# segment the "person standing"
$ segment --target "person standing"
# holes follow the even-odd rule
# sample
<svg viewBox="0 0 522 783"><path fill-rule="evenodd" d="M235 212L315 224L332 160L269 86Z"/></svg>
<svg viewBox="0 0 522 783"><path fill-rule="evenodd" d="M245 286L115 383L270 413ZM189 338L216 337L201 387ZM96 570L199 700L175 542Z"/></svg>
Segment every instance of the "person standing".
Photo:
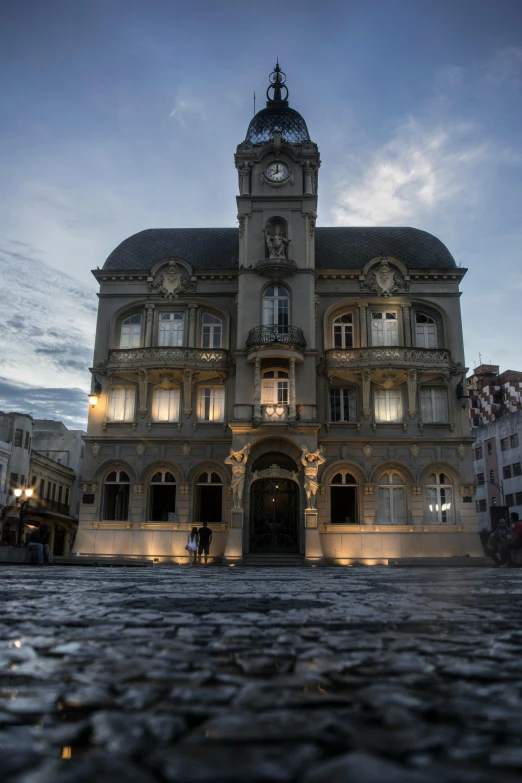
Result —
<svg viewBox="0 0 522 783"><path fill-rule="evenodd" d="M504 559L506 565L510 567L516 567L518 563L515 563L516 553L518 550L522 550L522 522L518 520L518 512L513 512L511 515L511 520L514 525L512 537L501 547L501 555Z"/></svg>
<svg viewBox="0 0 522 783"><path fill-rule="evenodd" d="M210 545L212 541L212 530L208 527L208 523L204 521L198 531L198 552L200 563L201 561L201 556L204 555L204 565L206 566L210 548Z"/></svg>
<svg viewBox="0 0 522 783"><path fill-rule="evenodd" d="M48 523L43 522L39 524L39 528L29 535L26 544L27 548L36 550L37 557L37 561L39 565L45 564L50 566L49 532L50 532Z"/></svg>
<svg viewBox="0 0 522 783"><path fill-rule="evenodd" d="M188 535L187 543L186 548L189 554L189 567L195 565L198 545L198 529L194 526Z"/></svg>

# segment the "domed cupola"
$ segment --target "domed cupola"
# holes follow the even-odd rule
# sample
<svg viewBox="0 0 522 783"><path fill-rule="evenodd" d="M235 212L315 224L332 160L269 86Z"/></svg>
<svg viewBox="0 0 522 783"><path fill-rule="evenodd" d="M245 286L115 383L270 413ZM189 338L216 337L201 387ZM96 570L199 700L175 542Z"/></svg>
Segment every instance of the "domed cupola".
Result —
<svg viewBox="0 0 522 783"><path fill-rule="evenodd" d="M270 76L270 84L267 90L267 102L266 107L258 112L251 121L246 136L245 141L255 144L261 144L269 142L273 137L275 132L279 132L283 141L299 144L310 139L306 124L302 116L296 111L289 107L288 100L289 93L285 84L286 76L281 70L277 61L276 67Z"/></svg>

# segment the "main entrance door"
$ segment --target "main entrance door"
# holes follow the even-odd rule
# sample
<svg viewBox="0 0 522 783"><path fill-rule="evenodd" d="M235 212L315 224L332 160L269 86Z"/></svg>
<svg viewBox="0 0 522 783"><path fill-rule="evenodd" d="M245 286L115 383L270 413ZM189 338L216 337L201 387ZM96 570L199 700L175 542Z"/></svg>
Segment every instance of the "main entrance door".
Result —
<svg viewBox="0 0 522 783"><path fill-rule="evenodd" d="M251 487L251 513L250 552L264 553L273 552L299 552L299 485L292 480L275 478L270 478L256 480Z"/></svg>

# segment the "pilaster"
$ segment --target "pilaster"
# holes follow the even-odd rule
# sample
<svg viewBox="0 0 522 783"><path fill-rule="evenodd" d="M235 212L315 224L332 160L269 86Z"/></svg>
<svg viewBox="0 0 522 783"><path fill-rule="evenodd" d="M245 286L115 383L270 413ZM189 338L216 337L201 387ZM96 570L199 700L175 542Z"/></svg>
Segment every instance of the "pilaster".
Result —
<svg viewBox="0 0 522 783"><path fill-rule="evenodd" d="M196 316L198 305L196 304L188 304L189 316L188 347L196 347Z"/></svg>
<svg viewBox="0 0 522 783"><path fill-rule="evenodd" d="M360 344L361 347L367 347L368 342L367 337L367 311L368 305L365 301L361 303L358 303L359 313Z"/></svg>
<svg viewBox="0 0 522 783"><path fill-rule="evenodd" d="M305 556L304 561L306 565L313 566L324 564L324 558L320 536L318 526L318 510L306 508L304 512L305 518Z"/></svg>
<svg viewBox="0 0 522 783"><path fill-rule="evenodd" d="M404 339L404 343L406 347L411 347L412 343L411 336L411 321L410 304L406 302L401 303L403 322Z"/></svg>
<svg viewBox="0 0 522 783"><path fill-rule="evenodd" d="M153 327L153 319L155 307L155 304L151 303L147 303L145 306L146 312L145 342L145 347L151 347L152 343Z"/></svg>
<svg viewBox="0 0 522 783"><path fill-rule="evenodd" d="M296 362L295 358L290 358L289 361L289 421L296 421L296 394L295 371L295 366Z"/></svg>
<svg viewBox="0 0 522 783"><path fill-rule="evenodd" d="M262 417L261 412L261 405L260 401L261 395L261 359L258 357L255 358L254 375L254 409L253 418L254 422L261 422Z"/></svg>
<svg viewBox="0 0 522 783"><path fill-rule="evenodd" d="M241 564L243 560L243 539L244 513L244 509L233 508L231 511L231 519L225 551L223 557L223 563L228 565Z"/></svg>

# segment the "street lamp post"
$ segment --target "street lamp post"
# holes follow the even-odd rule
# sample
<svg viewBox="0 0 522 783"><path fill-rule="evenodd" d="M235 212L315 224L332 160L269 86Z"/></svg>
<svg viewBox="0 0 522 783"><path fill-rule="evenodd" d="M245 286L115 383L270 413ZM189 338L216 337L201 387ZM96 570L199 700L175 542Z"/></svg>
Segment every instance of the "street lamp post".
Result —
<svg viewBox="0 0 522 783"><path fill-rule="evenodd" d="M25 495L25 500L20 504L17 537L17 546L22 546L24 515L26 507L33 494L33 489L29 488L24 489L18 488L13 491L16 499L16 505L17 507L23 494Z"/></svg>
<svg viewBox="0 0 522 783"><path fill-rule="evenodd" d="M503 487L503 483L502 481L500 485L491 480L492 479L488 480L488 483L491 484L497 488L501 492L502 500L502 505L505 506L505 497Z"/></svg>

